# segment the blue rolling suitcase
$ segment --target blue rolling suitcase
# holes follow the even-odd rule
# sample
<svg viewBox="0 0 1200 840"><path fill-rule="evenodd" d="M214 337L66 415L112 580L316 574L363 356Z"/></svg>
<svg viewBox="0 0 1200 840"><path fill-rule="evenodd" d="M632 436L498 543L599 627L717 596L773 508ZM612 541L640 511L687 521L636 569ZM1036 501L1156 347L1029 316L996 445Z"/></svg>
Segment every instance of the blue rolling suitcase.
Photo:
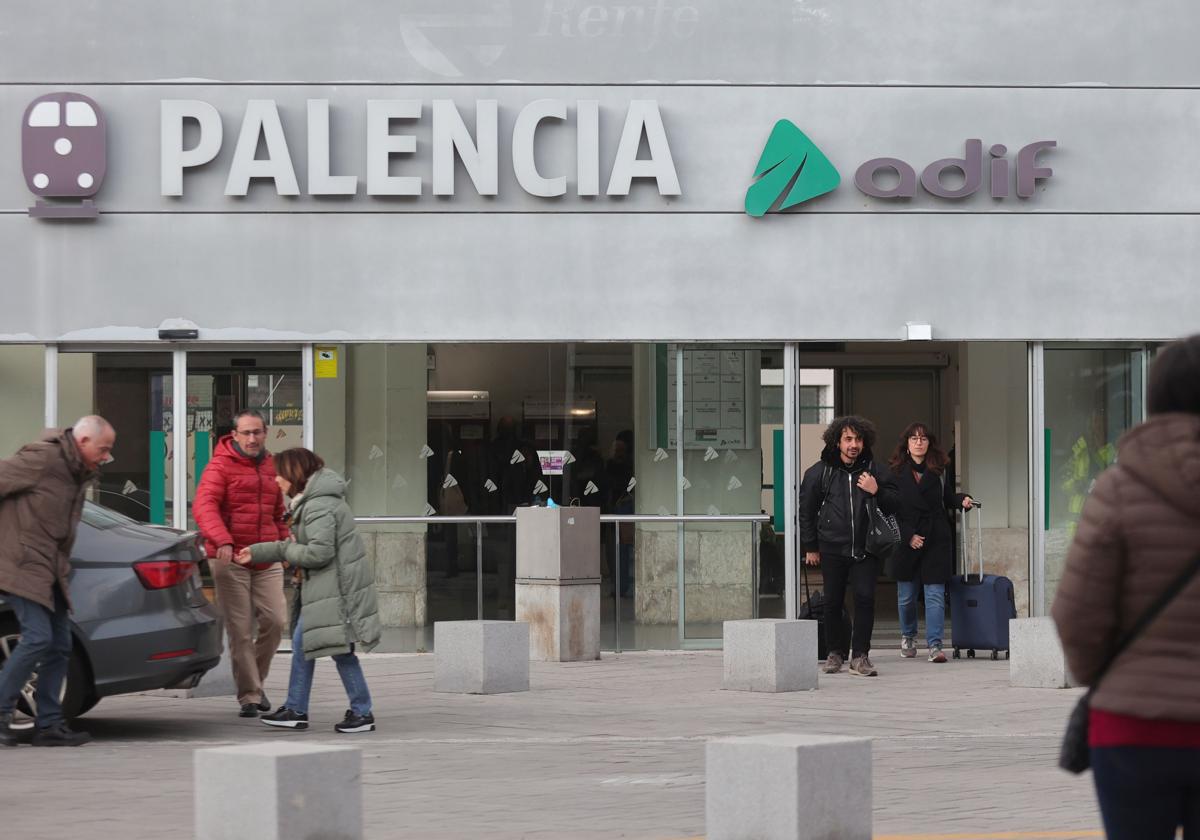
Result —
<svg viewBox="0 0 1200 840"><path fill-rule="evenodd" d="M976 650L991 650L991 660L997 660L1001 652L1009 658L1009 620L1016 617L1014 588L1011 580L1003 576L983 574L982 529L978 510L975 515L979 574L970 574L967 546L967 536L970 511L963 511L962 556L966 574L954 576L948 584L952 632L953 658L961 658L961 650L966 649L968 658L975 658ZM981 507L977 501L975 507Z"/></svg>

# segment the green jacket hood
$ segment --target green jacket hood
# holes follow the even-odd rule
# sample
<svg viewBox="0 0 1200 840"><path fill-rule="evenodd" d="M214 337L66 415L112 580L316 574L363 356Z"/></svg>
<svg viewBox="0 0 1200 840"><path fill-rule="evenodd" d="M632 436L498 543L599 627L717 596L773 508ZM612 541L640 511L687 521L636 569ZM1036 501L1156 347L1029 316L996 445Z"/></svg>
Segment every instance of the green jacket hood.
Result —
<svg viewBox="0 0 1200 840"><path fill-rule="evenodd" d="M306 485L302 502L325 496L345 499L347 485L345 479L335 471L327 468L323 468L312 475Z"/></svg>

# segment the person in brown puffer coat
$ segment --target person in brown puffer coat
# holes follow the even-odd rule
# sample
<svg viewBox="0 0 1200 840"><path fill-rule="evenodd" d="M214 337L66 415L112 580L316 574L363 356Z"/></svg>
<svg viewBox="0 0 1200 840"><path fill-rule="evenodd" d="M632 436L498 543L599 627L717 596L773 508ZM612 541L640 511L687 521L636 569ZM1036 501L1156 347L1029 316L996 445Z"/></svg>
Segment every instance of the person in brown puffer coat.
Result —
<svg viewBox="0 0 1200 840"><path fill-rule="evenodd" d="M1085 504L1052 610L1070 671L1084 686L1092 683L1114 645L1200 552L1200 339L1199 334L1165 348L1153 364L1148 391L1149 420L1126 433L1119 442L1117 463L1099 476ZM1194 648L1200 637L1200 576L1195 576L1117 659L1099 684L1090 704L1089 735L1092 768L1106 831L1110 840L1172 838L1181 824L1187 838L1200 837L1200 660Z"/></svg>
<svg viewBox="0 0 1200 840"><path fill-rule="evenodd" d="M31 739L34 746L78 746L91 739L87 733L71 730L63 715L60 692L67 675L72 647L69 584L71 554L87 490L98 474L99 465L108 461L115 442L115 431L105 419L94 415L81 418L71 429L45 431L40 440L22 447L13 457L0 460L0 594L18 621L21 640L0 669L0 745L16 747L22 732L12 727L13 713L20 693L36 671L36 731Z"/></svg>

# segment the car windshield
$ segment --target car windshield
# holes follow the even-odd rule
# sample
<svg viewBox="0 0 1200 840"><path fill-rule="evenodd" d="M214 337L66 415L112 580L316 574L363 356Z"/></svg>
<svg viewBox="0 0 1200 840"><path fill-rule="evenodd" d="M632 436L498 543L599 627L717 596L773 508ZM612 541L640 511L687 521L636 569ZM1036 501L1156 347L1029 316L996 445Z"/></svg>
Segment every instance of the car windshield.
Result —
<svg viewBox="0 0 1200 840"><path fill-rule="evenodd" d="M91 527L102 529L109 529L124 526L140 524L134 520L108 508L89 502L85 502L82 514L82 520Z"/></svg>

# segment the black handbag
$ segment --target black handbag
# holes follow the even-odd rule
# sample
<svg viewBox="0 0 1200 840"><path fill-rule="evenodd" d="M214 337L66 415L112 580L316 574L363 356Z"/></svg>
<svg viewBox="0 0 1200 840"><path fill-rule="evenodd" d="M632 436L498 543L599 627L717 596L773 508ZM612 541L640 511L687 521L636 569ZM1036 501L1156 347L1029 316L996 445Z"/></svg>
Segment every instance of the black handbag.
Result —
<svg viewBox="0 0 1200 840"><path fill-rule="evenodd" d="M1190 581L1200 569L1200 554L1197 554L1190 564L1155 601L1131 628L1123 635L1091 681L1091 686L1076 704L1069 717L1060 751L1059 767L1074 774L1079 774L1090 768L1089 725L1091 699L1100 681L1114 662Z"/></svg>
<svg viewBox="0 0 1200 840"><path fill-rule="evenodd" d="M865 546L867 553L886 562L901 540L900 529L896 517L882 512L875 497L867 498L866 507L868 518L868 528Z"/></svg>

